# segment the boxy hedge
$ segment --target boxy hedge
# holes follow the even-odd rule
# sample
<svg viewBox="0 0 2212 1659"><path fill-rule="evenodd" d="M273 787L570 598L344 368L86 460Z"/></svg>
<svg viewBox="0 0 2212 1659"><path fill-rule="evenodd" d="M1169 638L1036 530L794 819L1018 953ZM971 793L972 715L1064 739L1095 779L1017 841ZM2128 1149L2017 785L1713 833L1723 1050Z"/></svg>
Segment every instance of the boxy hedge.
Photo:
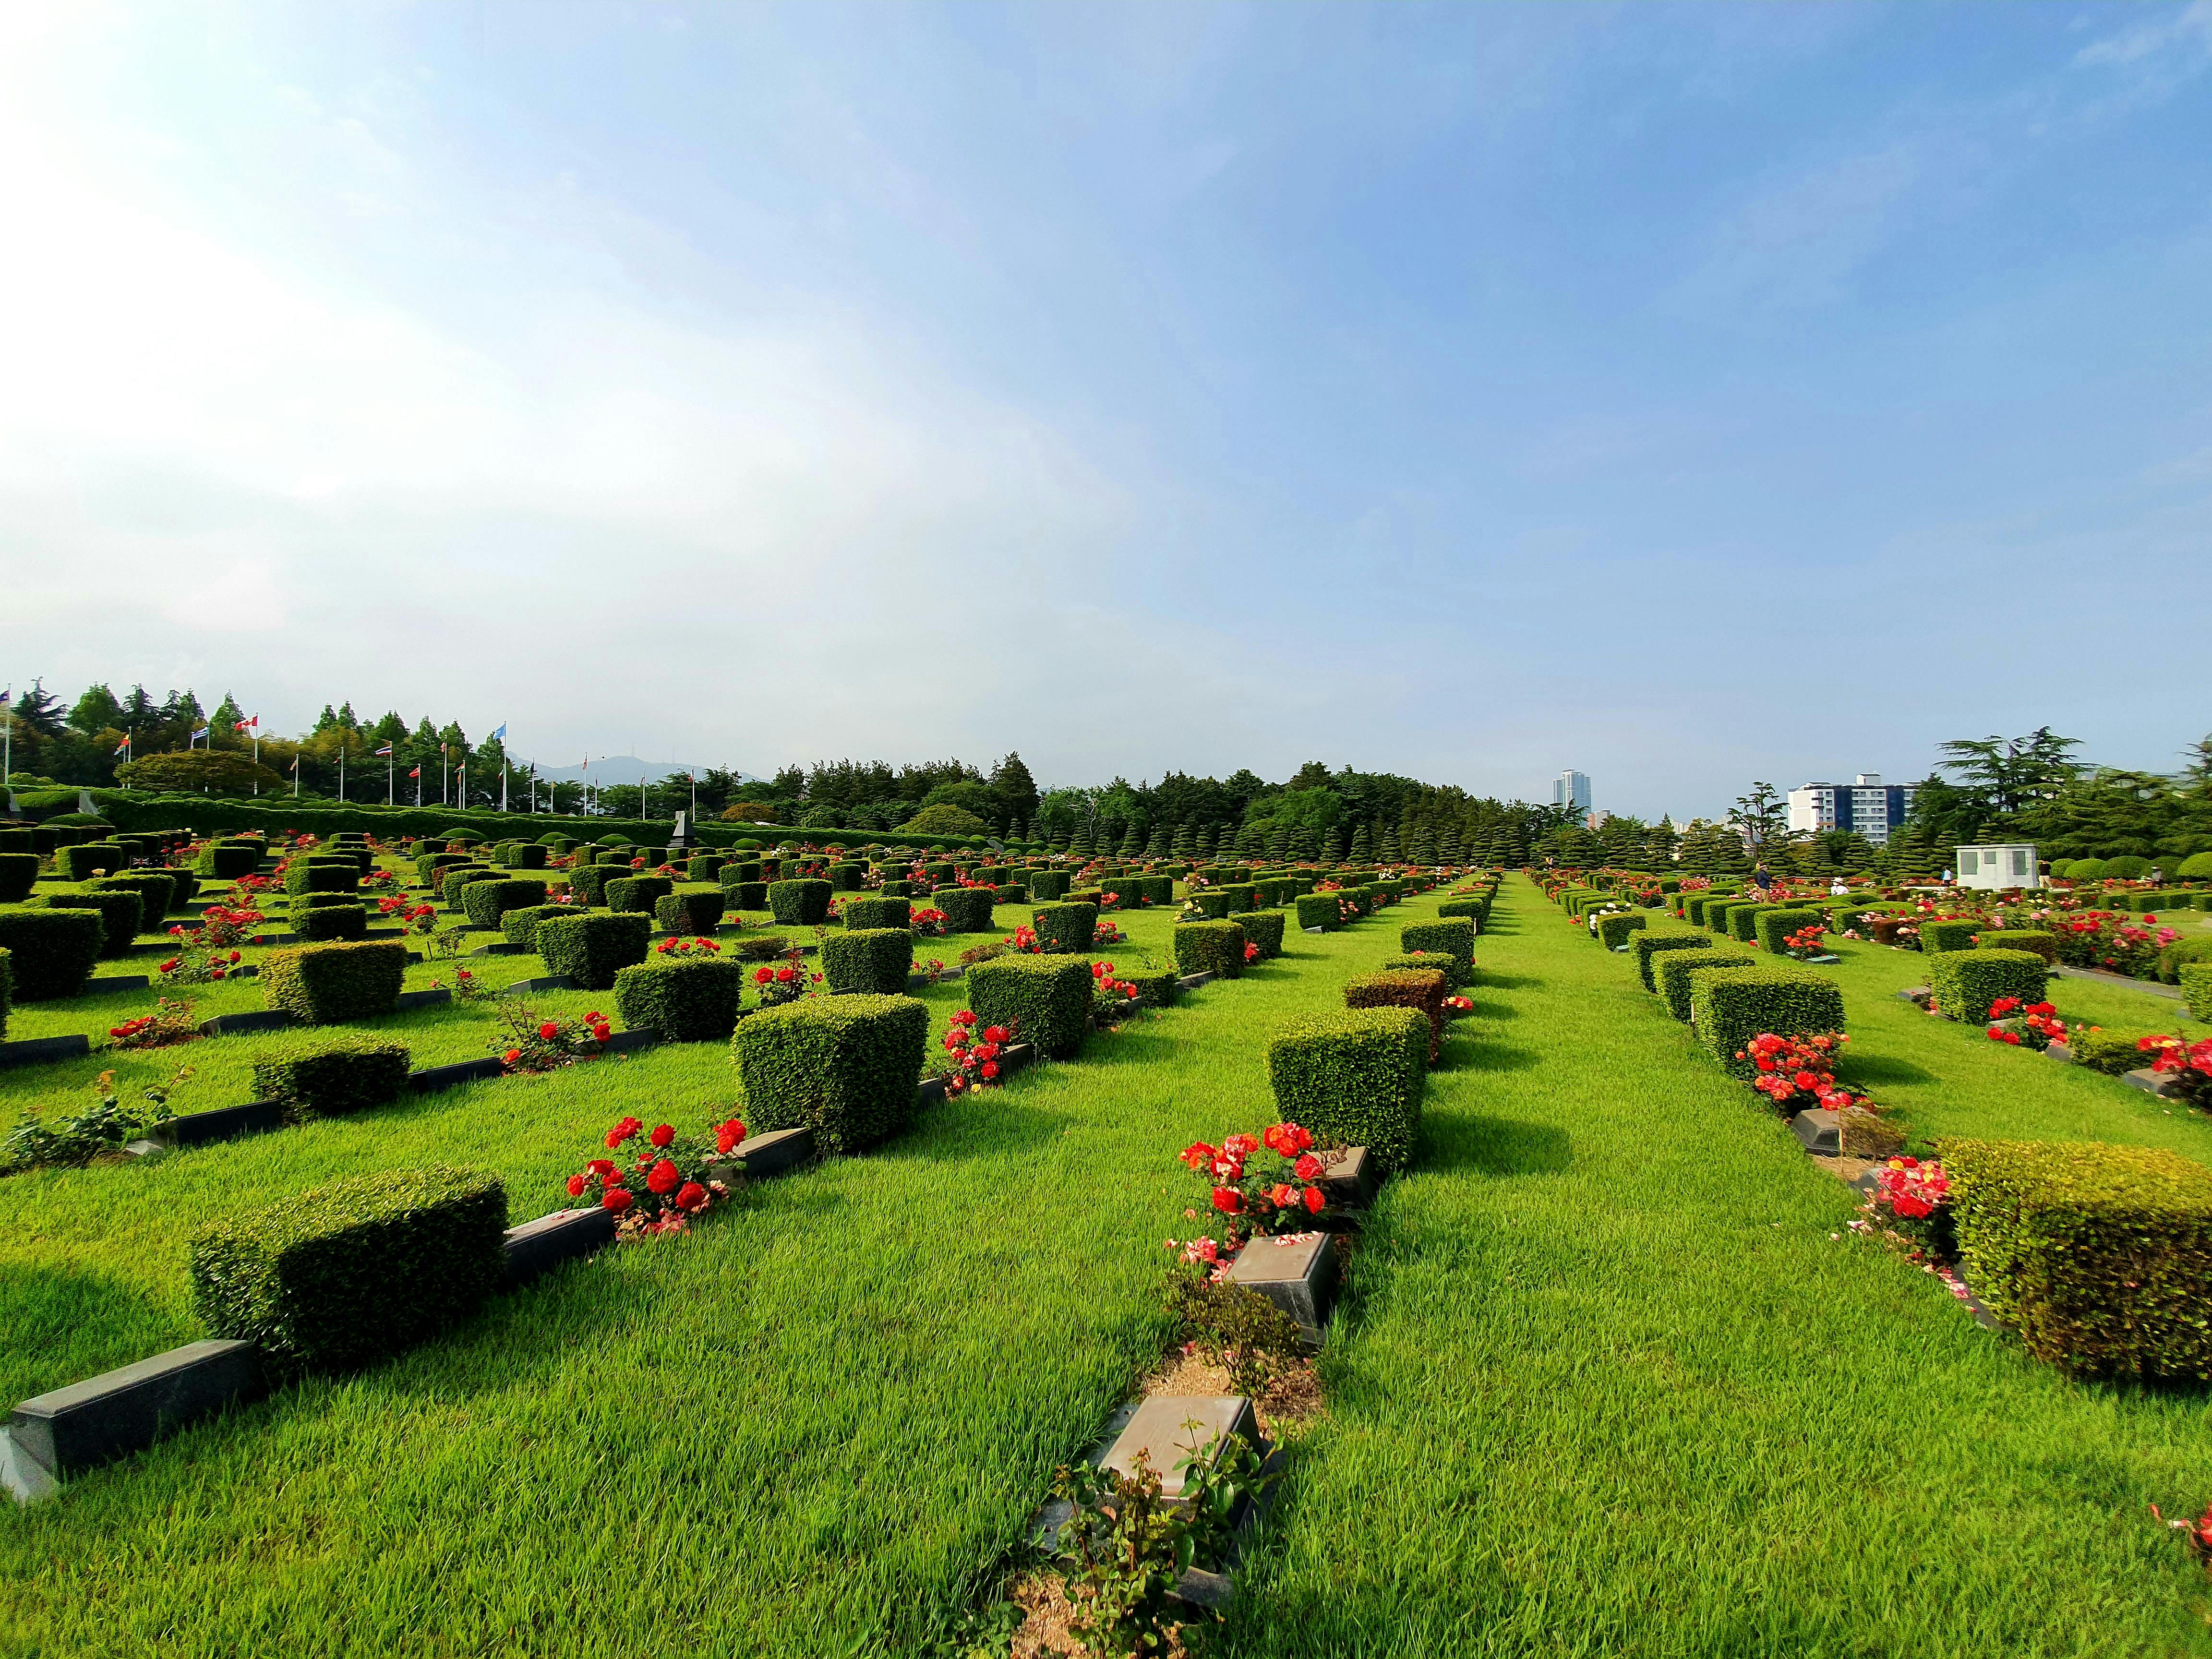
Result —
<svg viewBox="0 0 2212 1659"><path fill-rule="evenodd" d="M1069 1059L1080 1049L1088 1027L1095 983L1090 962L1079 957L1018 954L997 957L969 967L965 976L969 1006L977 1016L978 1027L1004 1026L1014 1030L1016 1040L1034 1042L1041 1054L1050 1059Z"/></svg>
<svg viewBox="0 0 2212 1659"><path fill-rule="evenodd" d="M506 911L501 917L501 930L505 941L532 950L537 949L537 932L539 925L548 918L580 913L576 907L550 902L544 904Z"/></svg>
<svg viewBox="0 0 2212 1659"><path fill-rule="evenodd" d="M193 1306L210 1336L254 1341L275 1370L347 1370L374 1364L467 1318L500 1282L504 1270L505 1192L496 1176L443 1166L391 1170L328 1183L258 1211L217 1222L195 1235L189 1249Z"/></svg>
<svg viewBox="0 0 2212 1659"><path fill-rule="evenodd" d="M1450 957L1455 964L1451 981L1455 988L1473 983L1474 957L1477 932L1472 918L1460 917L1401 926L1399 935L1401 950L1407 952L1433 952Z"/></svg>
<svg viewBox="0 0 2212 1659"><path fill-rule="evenodd" d="M410 1050L404 1045L364 1036L287 1038L253 1061L252 1073L256 1099L283 1104L288 1121L298 1122L314 1118L343 1116L396 1101L406 1089L410 1065Z"/></svg>
<svg viewBox="0 0 2212 1659"><path fill-rule="evenodd" d="M1206 972L1222 979L1241 977L1245 963L1245 936L1240 925L1225 920L1178 923L1172 931L1174 957L1181 972L1187 975Z"/></svg>
<svg viewBox="0 0 2212 1659"><path fill-rule="evenodd" d="M91 890L71 895L53 895L46 899L48 908L94 912L100 918L102 926L101 958L112 959L127 956L144 920L144 905L141 896L134 891Z"/></svg>
<svg viewBox="0 0 2212 1659"><path fill-rule="evenodd" d="M586 911L545 918L538 924L535 944L550 974L568 975L579 989L604 990L611 988L621 969L646 960L654 927L651 916L634 912Z"/></svg>
<svg viewBox="0 0 2212 1659"><path fill-rule="evenodd" d="M613 987L616 1006L626 1029L652 1030L668 1042L718 1041L730 1036L738 1023L746 971L738 962L707 956L669 957L622 967L616 972Z"/></svg>
<svg viewBox="0 0 2212 1659"><path fill-rule="evenodd" d="M1344 994L1346 1008L1357 1010L1386 1007L1411 1008L1421 1013L1430 1025L1426 1059L1432 1065L1439 1052L1443 1027L1443 1005L1448 988L1446 974L1438 969L1387 969L1354 978L1346 984Z"/></svg>
<svg viewBox="0 0 2212 1659"><path fill-rule="evenodd" d="M1762 910L1754 920L1754 932L1757 942L1763 951L1775 955L1787 955L1787 939L1807 927L1818 927L1825 931L1827 920L1824 913L1814 908L1784 906Z"/></svg>
<svg viewBox="0 0 2212 1659"><path fill-rule="evenodd" d="M914 958L915 936L908 928L850 928L823 935L819 956L825 982L832 992L890 995L905 992Z"/></svg>
<svg viewBox="0 0 2212 1659"><path fill-rule="evenodd" d="M1686 1023L1692 1018L1691 974L1702 969L1735 969L1757 968L1767 965L1753 955L1717 949L1705 952L1663 956L1654 959L1653 969L1659 993L1674 1018Z"/></svg>
<svg viewBox="0 0 2212 1659"><path fill-rule="evenodd" d="M1948 1140L1941 1144L1962 1271L1989 1311L2018 1331L2029 1353L2079 1375L2152 1382L2212 1380L2212 1324L2203 1310L2212 1294L2212 1170L2171 1151L2096 1144Z"/></svg>
<svg viewBox="0 0 2212 1659"><path fill-rule="evenodd" d="M1631 912L1614 912L1599 915L1596 919L1596 937L1607 950L1613 950L1626 945L1633 934L1646 930L1649 920L1644 914Z"/></svg>
<svg viewBox="0 0 2212 1659"><path fill-rule="evenodd" d="M1286 917L1280 909L1234 913L1224 919L1236 924L1243 933L1247 942L1260 946L1260 960L1271 960L1280 957Z"/></svg>
<svg viewBox="0 0 2212 1659"><path fill-rule="evenodd" d="M1807 969L1763 965L1733 970L1709 963L1690 973L1692 1018L1700 1042L1734 1075L1747 1079L1756 1074L1755 1062L1738 1056L1750 1039L1765 1032L1787 1036L1841 1031L1844 1024L1840 988L1828 977Z"/></svg>
<svg viewBox="0 0 2212 1659"><path fill-rule="evenodd" d="M913 902L906 897L857 895L844 901L841 908L841 917L847 929L853 930L911 927Z"/></svg>
<svg viewBox="0 0 2212 1659"><path fill-rule="evenodd" d="M951 886L935 888L931 896L930 903L945 914L947 933L960 934L988 932L993 929L995 896L991 889Z"/></svg>
<svg viewBox="0 0 2212 1659"><path fill-rule="evenodd" d="M1379 1007L1311 1014L1285 1025L1268 1044L1268 1073L1279 1119L1301 1124L1325 1147L1363 1146L1384 1172L1401 1170L1410 1160L1419 1127L1431 1025L1420 1012L1400 1007Z"/></svg>
<svg viewBox="0 0 2212 1659"><path fill-rule="evenodd" d="M655 902L653 913L657 926L663 933L696 936L711 935L719 926L726 905L726 896L718 886L688 884L660 896Z"/></svg>
<svg viewBox="0 0 2212 1659"><path fill-rule="evenodd" d="M281 1009L309 1024L339 1024L392 1013L404 979L408 953L404 942L372 940L307 945L270 951L262 962L259 982L270 1009Z"/></svg>
<svg viewBox="0 0 2212 1659"><path fill-rule="evenodd" d="M1032 914L1032 928L1046 953L1084 954L1091 949L1098 912L1096 904L1073 902L1047 904L1036 908Z"/></svg>
<svg viewBox="0 0 2212 1659"><path fill-rule="evenodd" d="M1931 957L1946 951L1964 951L1974 948L1976 938L1986 924L1969 920L1925 921L1919 925L1918 933L1922 951Z"/></svg>
<svg viewBox="0 0 2212 1659"><path fill-rule="evenodd" d="M766 887L767 902L775 923L785 926L819 926L826 921L833 891L829 881L811 878L795 878L771 882Z"/></svg>
<svg viewBox="0 0 2212 1659"><path fill-rule="evenodd" d="M548 898L547 882L520 878L494 878L470 882L460 890L461 907L469 921L480 928L498 932L504 915L510 910L543 906Z"/></svg>
<svg viewBox="0 0 2212 1659"><path fill-rule="evenodd" d="M0 948L10 952L14 1000L19 1002L60 1000L81 994L100 954L106 933L104 920L96 910L27 908L0 912Z"/></svg>
<svg viewBox="0 0 2212 1659"><path fill-rule="evenodd" d="M1342 927L1341 914L1336 893L1300 895L1294 902L1298 926L1303 929L1327 932L1337 931Z"/></svg>
<svg viewBox="0 0 2212 1659"><path fill-rule="evenodd" d="M2002 998L2015 998L2025 1006L2044 1001L2049 963L2041 955L2029 951L1981 948L1942 952L1927 960L1928 983L1937 1011L1955 1020L1978 1024L1990 1019L1991 1004Z"/></svg>
<svg viewBox="0 0 2212 1659"><path fill-rule="evenodd" d="M315 905L293 912L290 928L299 941L305 943L364 939L368 934L368 914L364 904L346 902L343 895L328 895L340 902Z"/></svg>
<svg viewBox="0 0 2212 1659"><path fill-rule="evenodd" d="M914 1114L929 1023L927 1005L906 996L812 997L756 1012L738 1024L731 1051L744 1098L741 1115L751 1132L802 1127L811 1129L817 1151L829 1155L859 1151L905 1127Z"/></svg>
<svg viewBox="0 0 2212 1659"><path fill-rule="evenodd" d="M605 902L609 909L619 913L635 913L652 918L659 902L674 891L675 884L670 878L638 872L608 882L605 887Z"/></svg>
<svg viewBox="0 0 2212 1659"><path fill-rule="evenodd" d="M1714 943L1708 934L1689 933L1656 933L1648 931L1634 937L1630 941L1640 981L1647 991L1656 992L1659 989L1654 969L1654 957L1661 953L1683 950L1711 950Z"/></svg>

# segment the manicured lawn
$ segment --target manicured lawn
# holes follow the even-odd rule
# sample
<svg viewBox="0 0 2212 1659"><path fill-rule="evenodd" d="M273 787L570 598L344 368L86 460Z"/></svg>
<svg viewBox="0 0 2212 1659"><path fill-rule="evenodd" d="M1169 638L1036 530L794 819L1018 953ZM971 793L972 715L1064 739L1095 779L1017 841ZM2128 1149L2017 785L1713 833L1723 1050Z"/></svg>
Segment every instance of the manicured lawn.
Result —
<svg viewBox="0 0 2212 1659"><path fill-rule="evenodd" d="M198 1655L528 1651L913 1652L1020 1536L1057 1463L1085 1447L1163 1346L1160 1240L1180 1230L1191 1188L1173 1155L1192 1139L1266 1121L1265 1042L1294 1012L1338 1003L1342 980L1395 950L1399 923L1434 914L1434 898L1412 901L1339 936L1290 935L1288 955L1000 1090L949 1103L878 1151L763 1184L687 1237L601 1255L498 1302L462 1332L363 1375L309 1383L71 1482L62 1500L27 1512L0 1505L0 1626L21 1650ZM708 1043L482 1085L135 1166L27 1175L3 1182L10 1223L0 1238L0 1390L9 1401L191 1339L185 1243L200 1219L358 1170L438 1158L498 1170L519 1220L562 1202L561 1182L623 1110L702 1124L736 1099L724 1045ZM471 1053L477 1007L400 1018ZM1126 917L1134 943L1164 955L1171 915ZM951 984L928 993L942 1022L961 1000ZM188 1046L209 1067L238 1037ZM956 939L927 942L923 955L957 956Z"/></svg>
<svg viewBox="0 0 2212 1659"><path fill-rule="evenodd" d="M2212 1429L2201 1394L2157 1395L2070 1383L1974 1324L1939 1283L1846 1230L1854 1203L1636 982L1632 958L1603 952L1516 876L1481 948L1480 1042L1432 1081L1423 1165L1382 1196L1358 1261L1357 1303L1334 1330L1324 1364L1331 1410L1306 1442L1226 1645L1237 1654L2107 1655L2212 1652L2205 1577L2145 1511L2212 1498ZM1928 1130L2058 1134L2061 1123L2212 1156L2212 1126L2148 1112L2126 1090L1926 1018L1893 997L1917 960L1871 951L1843 963L1855 1059Z"/></svg>

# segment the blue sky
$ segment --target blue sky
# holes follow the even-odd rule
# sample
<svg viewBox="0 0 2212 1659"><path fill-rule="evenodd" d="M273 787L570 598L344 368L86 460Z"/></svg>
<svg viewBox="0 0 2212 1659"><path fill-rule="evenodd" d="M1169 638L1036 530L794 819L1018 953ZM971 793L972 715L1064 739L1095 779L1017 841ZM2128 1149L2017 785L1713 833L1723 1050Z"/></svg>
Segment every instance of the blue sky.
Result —
<svg viewBox="0 0 2212 1659"><path fill-rule="evenodd" d="M769 769L793 759L1021 752L1047 781L1345 762L1534 799L1570 764L1617 811L1711 814L1754 779L1923 773L1942 738L2054 725L2107 763L2164 769L2212 723L2203 648L2212 603L2212 5L740 7L503 5L18 8L0 17L0 154L14 252L0 265L9 384L0 428L0 678L233 690L279 726L305 724L326 697L511 727L517 752L556 765L613 750Z"/></svg>

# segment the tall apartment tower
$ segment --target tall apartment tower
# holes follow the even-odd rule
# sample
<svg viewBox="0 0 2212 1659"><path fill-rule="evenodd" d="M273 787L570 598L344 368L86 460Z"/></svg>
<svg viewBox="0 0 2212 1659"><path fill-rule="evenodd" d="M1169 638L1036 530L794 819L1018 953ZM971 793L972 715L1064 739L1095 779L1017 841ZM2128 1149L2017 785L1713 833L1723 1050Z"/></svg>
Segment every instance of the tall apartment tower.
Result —
<svg viewBox="0 0 2212 1659"><path fill-rule="evenodd" d="M1554 806L1566 810L1575 817L1586 820L1591 811L1592 798L1590 780L1588 775L1569 769L1559 775L1553 785L1553 803Z"/></svg>
<svg viewBox="0 0 2212 1659"><path fill-rule="evenodd" d="M1908 819L1918 788L1914 785L1886 785L1879 774L1857 774L1853 783L1811 782L1790 792L1787 799L1790 828L1793 832L1809 833L1838 829L1855 831L1874 846L1882 846Z"/></svg>

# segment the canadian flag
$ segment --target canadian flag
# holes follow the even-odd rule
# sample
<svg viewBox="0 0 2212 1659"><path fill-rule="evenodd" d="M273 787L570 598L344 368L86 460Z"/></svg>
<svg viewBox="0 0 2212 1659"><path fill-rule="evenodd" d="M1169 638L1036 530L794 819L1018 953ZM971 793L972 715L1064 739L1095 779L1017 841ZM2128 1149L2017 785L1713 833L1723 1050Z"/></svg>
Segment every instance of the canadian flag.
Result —
<svg viewBox="0 0 2212 1659"><path fill-rule="evenodd" d="M410 778L419 778L422 775L422 768L418 766L410 771Z"/></svg>
<svg viewBox="0 0 2212 1659"><path fill-rule="evenodd" d="M258 717L255 716L249 719L234 722L234 730L241 732L258 726Z"/></svg>

